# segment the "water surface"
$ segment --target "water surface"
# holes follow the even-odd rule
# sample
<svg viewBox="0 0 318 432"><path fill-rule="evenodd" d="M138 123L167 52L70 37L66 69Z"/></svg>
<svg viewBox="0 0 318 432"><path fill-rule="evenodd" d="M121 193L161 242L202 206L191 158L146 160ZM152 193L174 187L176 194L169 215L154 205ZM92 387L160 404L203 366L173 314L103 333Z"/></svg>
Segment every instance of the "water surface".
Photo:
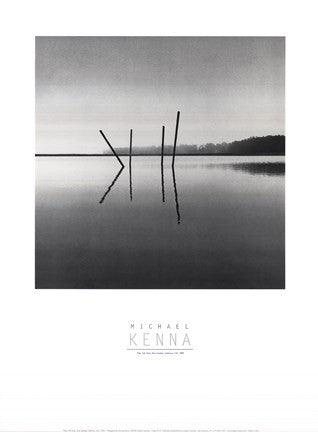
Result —
<svg viewBox="0 0 318 432"><path fill-rule="evenodd" d="M46 157L36 159L36 288L184 288L203 289L245 288L249 289L284 288L284 157L176 156L175 171L171 170L171 158L166 156L163 170L160 164L160 157L134 157L129 170L129 157L122 157L126 168L122 169L114 157Z"/></svg>

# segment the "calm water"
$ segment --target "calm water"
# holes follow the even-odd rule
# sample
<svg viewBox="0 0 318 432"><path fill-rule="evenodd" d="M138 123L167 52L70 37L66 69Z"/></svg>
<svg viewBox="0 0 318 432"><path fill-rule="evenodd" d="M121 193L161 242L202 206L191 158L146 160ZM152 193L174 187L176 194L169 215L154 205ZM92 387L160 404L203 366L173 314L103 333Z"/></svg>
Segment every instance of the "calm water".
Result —
<svg viewBox="0 0 318 432"><path fill-rule="evenodd" d="M119 163L112 157L36 158L36 288L251 288L284 288L284 157L187 157L177 156L174 173L171 168L171 158L166 156L162 179L160 157L134 157L129 171L129 157L124 157L125 168L119 173Z"/></svg>

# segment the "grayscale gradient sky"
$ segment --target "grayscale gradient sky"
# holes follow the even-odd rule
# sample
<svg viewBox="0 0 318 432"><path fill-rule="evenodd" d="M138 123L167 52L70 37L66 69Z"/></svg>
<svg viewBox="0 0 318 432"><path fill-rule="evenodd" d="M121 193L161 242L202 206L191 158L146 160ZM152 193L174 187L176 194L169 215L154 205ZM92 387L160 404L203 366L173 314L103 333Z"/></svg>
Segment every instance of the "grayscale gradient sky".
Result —
<svg viewBox="0 0 318 432"><path fill-rule="evenodd" d="M181 111L178 143L183 144L204 144L208 142L227 142L255 135L284 134L285 44L284 38L280 37L36 37L36 153L99 153L105 149L105 144L97 130L102 129L115 147L129 146L129 128L134 129L134 146L160 145L162 124L167 127L166 144L172 144L176 112Z"/></svg>

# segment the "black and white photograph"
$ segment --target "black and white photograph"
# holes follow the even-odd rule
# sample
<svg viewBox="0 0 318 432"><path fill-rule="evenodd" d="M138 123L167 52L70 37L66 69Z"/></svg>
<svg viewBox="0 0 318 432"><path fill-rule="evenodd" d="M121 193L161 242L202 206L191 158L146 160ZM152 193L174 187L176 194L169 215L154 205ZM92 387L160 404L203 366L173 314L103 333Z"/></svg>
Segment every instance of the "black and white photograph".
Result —
<svg viewBox="0 0 318 432"><path fill-rule="evenodd" d="M284 121L285 87L285 39L281 37L36 37L36 288L135 289L283 289L285 285L284 214L285 137Z"/></svg>

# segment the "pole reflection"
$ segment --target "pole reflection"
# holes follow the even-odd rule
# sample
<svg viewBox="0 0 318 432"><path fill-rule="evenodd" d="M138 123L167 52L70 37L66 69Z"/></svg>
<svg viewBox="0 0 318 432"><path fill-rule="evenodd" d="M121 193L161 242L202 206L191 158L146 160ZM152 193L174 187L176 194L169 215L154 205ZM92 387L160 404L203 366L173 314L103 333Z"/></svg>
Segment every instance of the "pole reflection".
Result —
<svg viewBox="0 0 318 432"><path fill-rule="evenodd" d="M118 172L114 178L112 182L101 199L99 202L101 204L103 203L106 197L111 190L113 186L114 186L122 172L124 168L124 166L122 166L122 167Z"/></svg>
<svg viewBox="0 0 318 432"><path fill-rule="evenodd" d="M176 181L174 165L172 165L172 173L174 189L175 201L177 217L177 223L180 224L181 220L180 209L178 197L177 185Z"/></svg>
<svg viewBox="0 0 318 432"><path fill-rule="evenodd" d="M161 181L162 197L162 202L165 202L165 193L164 176L164 168L162 163L161 168Z"/></svg>
<svg viewBox="0 0 318 432"><path fill-rule="evenodd" d="M131 128L130 133L130 144L129 161L129 175L130 193L130 201L132 201L132 134L133 132Z"/></svg>

